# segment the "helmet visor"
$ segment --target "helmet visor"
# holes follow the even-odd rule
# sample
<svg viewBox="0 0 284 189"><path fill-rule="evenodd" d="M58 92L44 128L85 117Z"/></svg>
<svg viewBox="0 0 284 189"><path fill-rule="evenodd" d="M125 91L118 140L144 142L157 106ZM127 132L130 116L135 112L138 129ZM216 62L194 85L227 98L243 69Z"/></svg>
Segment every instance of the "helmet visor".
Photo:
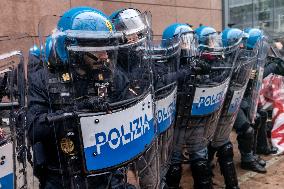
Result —
<svg viewBox="0 0 284 189"><path fill-rule="evenodd" d="M134 9L127 9L123 11L114 19L112 21L117 31L123 32L125 36L125 40L127 40L123 43L132 43L136 42L141 39L146 37L149 33L151 25L150 24L150 19L151 19L150 15L146 12L141 14L141 13Z"/></svg>
<svg viewBox="0 0 284 189"><path fill-rule="evenodd" d="M215 52L220 52L224 50L222 41L221 36L216 33L212 33L204 36L200 39L198 40L202 42L199 45L199 49L201 49L206 51Z"/></svg>
<svg viewBox="0 0 284 189"><path fill-rule="evenodd" d="M197 45L194 33L190 33L192 32L181 35L181 53L182 51L181 56L184 57L189 57L196 56L197 54Z"/></svg>

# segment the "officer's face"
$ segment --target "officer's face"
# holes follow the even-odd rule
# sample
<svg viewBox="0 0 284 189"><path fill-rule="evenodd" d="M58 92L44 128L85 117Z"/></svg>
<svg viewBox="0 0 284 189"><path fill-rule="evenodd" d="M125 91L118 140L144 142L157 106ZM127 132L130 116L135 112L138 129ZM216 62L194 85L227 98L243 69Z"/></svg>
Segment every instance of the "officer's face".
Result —
<svg viewBox="0 0 284 189"><path fill-rule="evenodd" d="M98 58L98 61L102 61L106 62L108 59L108 55L106 51L97 51L99 52L95 52L92 54Z"/></svg>
<svg viewBox="0 0 284 189"><path fill-rule="evenodd" d="M135 33L133 34L131 34L126 36L127 42L128 44L137 42L139 39L138 35Z"/></svg>
<svg viewBox="0 0 284 189"><path fill-rule="evenodd" d="M107 52L105 51L98 51L96 52L89 53L85 55L84 56L84 61L86 65L92 69L99 69L103 67L104 66L108 66L109 62L109 58Z"/></svg>

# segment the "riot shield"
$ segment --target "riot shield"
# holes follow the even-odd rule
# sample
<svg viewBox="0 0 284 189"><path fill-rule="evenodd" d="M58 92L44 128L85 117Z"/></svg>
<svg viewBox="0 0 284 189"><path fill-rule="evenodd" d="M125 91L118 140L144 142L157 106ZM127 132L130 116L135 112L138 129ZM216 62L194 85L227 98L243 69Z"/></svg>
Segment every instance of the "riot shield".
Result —
<svg viewBox="0 0 284 189"><path fill-rule="evenodd" d="M231 131L234 123L236 119L241 102L247 86L252 68L255 64L257 59L257 50L249 50L241 49L237 56L237 59L233 69L233 72L229 87L222 110L217 126L214 136L211 143L212 147L219 147L223 145L228 142Z"/></svg>
<svg viewBox="0 0 284 189"><path fill-rule="evenodd" d="M152 78L148 55L148 36L139 36L139 40L134 42L130 41L125 43L124 33L115 31L111 23L107 20L101 24L105 24L110 31L97 31L86 29L95 21L80 15L75 18L65 17L67 23L72 23L71 19L78 24L92 22L79 30L63 30L56 26L60 17L54 16L44 17L39 25L40 40L44 48L42 58L46 62L43 68L36 73L30 73L38 76L42 81L30 85L35 87L29 89L31 94L35 94L39 90L43 90L43 96L44 103L36 100L29 109L27 119L35 133L38 123L36 118L31 115L40 109L38 117L43 117L44 124L51 126L48 137L44 134L45 139L41 138L37 142L37 132L31 140L35 144L39 142L45 158L45 172L59 175L61 185L65 188L101 188L111 188L120 184L126 188L130 183L141 188L156 188L158 176L151 176L158 167L149 167L154 171L145 171L149 166L149 157L151 161L156 155L152 153L153 147L156 142L154 123L152 84ZM142 182L145 175L153 177L154 185ZM127 51L121 60L118 56L126 47ZM145 19L142 13L141 18ZM43 87L38 90L38 86Z"/></svg>
<svg viewBox="0 0 284 189"><path fill-rule="evenodd" d="M263 37L258 43L255 48L258 50L257 57L257 61L253 68L255 71L256 69L256 74L255 78L251 82L250 87L251 91L250 96L251 99L249 103L249 108L248 117L250 122L253 123L255 122L256 112L257 114L258 103L260 92L262 84L264 69L265 63L266 65L267 56L269 48L269 45L266 39L266 37Z"/></svg>
<svg viewBox="0 0 284 189"><path fill-rule="evenodd" d="M150 55L152 51L148 40L152 38L151 33L151 15L149 12L145 12L138 15L136 10L131 9L127 9L123 11L122 16L121 16L111 20L117 30L123 33L124 36L122 41L120 41L119 49L118 53L117 64L119 66L126 71L133 82L133 90L140 93L146 89L149 85L149 81L152 82L152 79L149 80L149 67L145 69L145 66L152 66L148 64L151 63L151 59ZM158 139L156 136L153 140L152 145L135 160L127 165L133 168L128 169L128 175L134 175L133 180L135 180L137 188L158 188L160 183L158 157L159 153L158 148ZM157 128L155 126L155 133L157 132ZM142 56L144 60L141 61ZM134 15L131 13L135 13Z"/></svg>
<svg viewBox="0 0 284 189"><path fill-rule="evenodd" d="M166 40L160 40L152 41L151 48L151 52L152 68L154 76L154 88L155 94L154 98L155 106L155 117L156 125L158 133L159 151L159 165L161 178L163 178L167 172L169 165L173 148L174 126L175 121L176 105L177 81L177 67L179 66L180 54L180 37L170 39Z"/></svg>
<svg viewBox="0 0 284 189"><path fill-rule="evenodd" d="M238 50L238 45L230 47L224 48L220 36L216 36L213 43L209 46L199 45L200 55L195 57L189 62L181 62L180 69L184 69L188 73L181 83L179 83L179 89L177 101L177 119L176 123L180 130L177 136L177 144L178 148L183 148L179 146L185 147L185 151L184 156L192 160L195 153L207 147L208 143L212 138L216 128L227 91L232 73L233 68ZM199 65L201 63L209 64L211 68L209 72L200 74L196 73L194 69L193 69L195 65Z"/></svg>
<svg viewBox="0 0 284 189"><path fill-rule="evenodd" d="M25 114L26 98L25 94L26 90L26 75L25 71L27 63L25 58L28 56L28 50L32 45L32 40L27 34L16 34L18 35L4 37L0 38L0 159L0 188L28 188L27 177L27 163L26 158L27 150L25 126Z"/></svg>

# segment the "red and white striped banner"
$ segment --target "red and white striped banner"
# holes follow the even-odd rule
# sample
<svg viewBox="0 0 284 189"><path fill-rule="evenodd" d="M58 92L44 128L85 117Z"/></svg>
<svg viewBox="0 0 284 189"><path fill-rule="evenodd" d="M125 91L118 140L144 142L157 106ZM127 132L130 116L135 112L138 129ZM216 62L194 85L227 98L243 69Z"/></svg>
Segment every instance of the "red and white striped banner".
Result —
<svg viewBox="0 0 284 189"><path fill-rule="evenodd" d="M284 151L284 77L278 75L270 74L270 75L265 78L264 77L261 93L260 92L259 106L263 107L265 109L272 106L273 110L272 120L273 124L272 134L271 135L272 145L278 148L278 154L282 154Z"/></svg>

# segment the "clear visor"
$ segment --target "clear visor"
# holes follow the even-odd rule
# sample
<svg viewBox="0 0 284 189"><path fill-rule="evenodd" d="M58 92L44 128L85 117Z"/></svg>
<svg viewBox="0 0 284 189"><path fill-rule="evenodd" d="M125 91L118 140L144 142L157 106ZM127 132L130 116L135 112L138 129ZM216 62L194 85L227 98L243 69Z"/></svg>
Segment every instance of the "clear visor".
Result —
<svg viewBox="0 0 284 189"><path fill-rule="evenodd" d="M71 61L73 67L77 69L79 71L80 75L85 75L88 71L93 70L101 70L106 69L112 72L112 74L115 70L116 60L116 51L112 51L108 50L110 51L94 51L90 52L80 51L71 51L70 54L70 63Z"/></svg>
<svg viewBox="0 0 284 189"><path fill-rule="evenodd" d="M253 50L258 52L257 56L258 60L265 60L268 54L270 46L267 40L267 37L263 36L265 37L263 37L259 40L258 41L255 46Z"/></svg>
<svg viewBox="0 0 284 189"><path fill-rule="evenodd" d="M182 35L181 36L181 49L182 51L181 56L184 57L189 57L196 56L197 54L197 43L194 33L187 33Z"/></svg>
<svg viewBox="0 0 284 189"><path fill-rule="evenodd" d="M116 30L119 31L123 32L126 35L130 35L136 33L143 33L147 31L151 26L150 27L150 22L149 20L151 19L148 12L140 13L142 14L137 14L137 11L133 9L127 9L125 10L119 14L118 18L112 20Z"/></svg>
<svg viewBox="0 0 284 189"><path fill-rule="evenodd" d="M141 14L137 14L137 11L133 9L128 9L123 11L123 12L119 14L118 18L112 20L112 24L113 23L116 30L121 32L124 34L124 38L122 42L121 43L125 46L132 44L138 43L142 41L145 41L148 35L150 35L151 25L151 16L148 11Z"/></svg>
<svg viewBox="0 0 284 189"><path fill-rule="evenodd" d="M151 58L155 60L164 59L169 58L174 56L179 55L181 47L181 40L178 36L173 38L165 40L152 40L151 43L150 48L151 50L150 55L151 53Z"/></svg>
<svg viewBox="0 0 284 189"><path fill-rule="evenodd" d="M208 35L202 37L202 38L198 40L203 42L201 43L203 44L199 44L199 48L203 50L210 51L220 52L220 51L224 50L223 48L221 36L216 33L213 33Z"/></svg>
<svg viewBox="0 0 284 189"><path fill-rule="evenodd" d="M80 23L82 30L71 30L61 31L57 29L57 24L61 18L60 16L45 16L41 18L39 25L39 38L41 45L43 48L43 55L47 61L48 60L52 49L53 54L61 54L57 52L61 50L82 51L88 51L86 52L95 51L102 51L113 50L118 48L119 40L123 39L123 34L120 32L114 32L112 24L108 20L100 21L96 24L95 20L93 20L88 17L84 18L84 14L83 16L79 17L74 21L71 19L65 18L67 26L69 20L75 28L79 28ZM105 31L107 27L109 31Z"/></svg>
<svg viewBox="0 0 284 189"><path fill-rule="evenodd" d="M111 32L80 30L73 30L61 31L55 30L59 17L50 16L52 17L44 17L39 25L40 35L41 41L45 49L44 52L45 60L49 60L49 65L63 65L61 68L71 72L71 77L64 77L70 79L74 88L76 98L85 98L85 96L97 96L101 97L106 101L110 103L121 104L117 102L133 98L134 100L139 98L149 91L151 83L151 78L150 65L148 62L146 47L142 48L137 48L137 46L129 46L132 48L121 49L121 42L125 35L123 32L109 31ZM120 53L118 58L118 51L127 50ZM80 89L85 85L85 89Z"/></svg>
<svg viewBox="0 0 284 189"><path fill-rule="evenodd" d="M52 39L56 50L55 54L60 52L62 43L65 45L63 49L66 49L68 61L67 62L81 72L81 75L86 73L91 70L99 70L108 69L112 74L115 70L115 67L117 59L117 54L119 41L123 35L117 32L98 32L75 30L69 30L65 32L54 33ZM57 58L62 58L61 56ZM57 45L59 46L57 49Z"/></svg>

